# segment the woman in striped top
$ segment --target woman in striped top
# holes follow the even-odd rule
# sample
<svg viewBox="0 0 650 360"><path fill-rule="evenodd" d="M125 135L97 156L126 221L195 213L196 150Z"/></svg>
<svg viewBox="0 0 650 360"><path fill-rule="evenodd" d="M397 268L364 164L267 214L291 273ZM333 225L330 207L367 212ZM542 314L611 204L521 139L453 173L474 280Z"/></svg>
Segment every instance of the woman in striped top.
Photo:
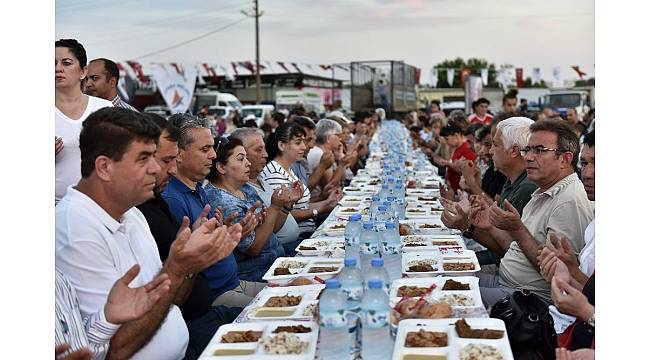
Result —
<svg viewBox="0 0 650 360"><path fill-rule="evenodd" d="M301 182L291 169L292 164L303 157L307 147L305 141L305 130L299 125L290 121L277 127L271 142L268 146L269 158L274 159L265 166L258 180L266 187L272 189L285 185L292 186L296 181ZM314 216L331 211L338 203L338 193L332 192L328 198L322 201L310 203L310 191L306 184L302 183L304 189L302 198L295 203L291 213L299 225L300 231L299 239L309 238L315 230Z"/></svg>

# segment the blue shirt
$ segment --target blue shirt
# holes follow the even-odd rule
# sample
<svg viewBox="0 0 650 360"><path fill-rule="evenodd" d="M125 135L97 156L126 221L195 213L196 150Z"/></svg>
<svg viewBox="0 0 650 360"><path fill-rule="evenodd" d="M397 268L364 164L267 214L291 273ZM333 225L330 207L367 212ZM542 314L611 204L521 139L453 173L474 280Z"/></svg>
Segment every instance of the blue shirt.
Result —
<svg viewBox="0 0 650 360"><path fill-rule="evenodd" d="M190 219L190 224L193 224L200 215L208 201L206 194L203 188L197 183L195 190L190 188L179 180L174 176L172 176L169 183L161 194L163 198L167 203L172 214L181 223L184 215ZM215 299L222 294L233 289L239 285L239 279L237 275L237 264L233 253L204 270L203 272L209 282L213 297ZM213 209L217 207L211 205L211 209L208 218L214 217L214 213Z"/></svg>
<svg viewBox="0 0 650 360"><path fill-rule="evenodd" d="M238 266L238 275L240 279L248 281L263 282L262 277L268 270L277 258L285 255L284 249L274 233L272 232L267 242L258 256L250 256L245 253L251 246L255 239L256 233L254 230L253 232L241 240L234 253ZM240 198L223 189L218 188L211 184L207 184L205 190L209 202L212 207L221 206L224 218L234 212L238 212L233 223L239 222L245 215L249 208L258 200L263 206L264 203L252 186L248 184L244 184L240 190L244 193L245 199Z"/></svg>

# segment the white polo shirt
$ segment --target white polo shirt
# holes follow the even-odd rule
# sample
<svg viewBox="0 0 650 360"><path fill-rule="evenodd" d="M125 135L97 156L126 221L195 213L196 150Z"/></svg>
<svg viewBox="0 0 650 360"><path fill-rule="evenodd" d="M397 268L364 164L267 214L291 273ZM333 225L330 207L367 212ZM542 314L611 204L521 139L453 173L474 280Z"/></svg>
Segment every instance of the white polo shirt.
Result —
<svg viewBox="0 0 650 360"><path fill-rule="evenodd" d="M119 222L114 219L92 199L70 185L65 195L55 208L55 234L56 267L61 270L75 287L79 301L79 308L84 317L102 310L109 292L116 280L123 276L135 263L140 264L141 271L129 286L134 287L142 286L149 282L160 272L162 265L156 244L145 218L137 208L133 207L124 214ZM188 330L177 305L172 305L168 314L149 343L134 355L131 359L183 359L189 340Z"/></svg>

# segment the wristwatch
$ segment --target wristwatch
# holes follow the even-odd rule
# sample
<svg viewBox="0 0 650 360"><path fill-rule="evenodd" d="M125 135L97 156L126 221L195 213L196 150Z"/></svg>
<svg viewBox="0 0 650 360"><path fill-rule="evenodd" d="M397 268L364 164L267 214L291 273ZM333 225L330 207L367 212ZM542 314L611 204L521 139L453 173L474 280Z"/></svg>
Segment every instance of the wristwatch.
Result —
<svg viewBox="0 0 650 360"><path fill-rule="evenodd" d="M474 234L475 226L472 224L470 224L469 228L465 231L462 234L462 236L468 239L472 239L474 238Z"/></svg>
<svg viewBox="0 0 650 360"><path fill-rule="evenodd" d="M318 214L318 210L314 208L313 210L312 208L312 217L315 218Z"/></svg>
<svg viewBox="0 0 650 360"><path fill-rule="evenodd" d="M593 329L595 329L595 311L591 316L585 323L588 326Z"/></svg>

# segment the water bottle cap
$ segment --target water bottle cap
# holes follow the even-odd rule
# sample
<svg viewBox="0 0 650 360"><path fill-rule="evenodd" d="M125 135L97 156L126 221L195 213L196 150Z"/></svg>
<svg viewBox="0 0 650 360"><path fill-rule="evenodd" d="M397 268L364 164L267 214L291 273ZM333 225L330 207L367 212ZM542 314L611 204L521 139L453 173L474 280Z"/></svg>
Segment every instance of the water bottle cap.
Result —
<svg viewBox="0 0 650 360"><path fill-rule="evenodd" d="M382 288L383 284L383 282L382 280L377 278L373 278L368 281L368 288L373 289L378 289ZM340 287L340 284L339 285Z"/></svg>
<svg viewBox="0 0 650 360"><path fill-rule="evenodd" d="M395 197L393 196L388 196L387 199L388 202L391 202L395 200Z"/></svg>
<svg viewBox="0 0 650 360"><path fill-rule="evenodd" d="M363 225L363 229L372 229L374 224L372 223L374 222L364 222Z"/></svg>
<svg viewBox="0 0 650 360"><path fill-rule="evenodd" d="M388 184L383 184L382 187L382 189L388 189L389 188Z"/></svg>
<svg viewBox="0 0 650 360"><path fill-rule="evenodd" d="M395 229L395 223L391 222L387 222L385 225L386 229Z"/></svg>
<svg viewBox="0 0 650 360"><path fill-rule="evenodd" d="M378 208L379 211L385 211L387 208L385 204L384 205L380 205Z"/></svg>
<svg viewBox="0 0 650 360"><path fill-rule="evenodd" d="M371 259L371 266L376 267L382 266L384 265L384 261L383 258L375 258Z"/></svg>
<svg viewBox="0 0 650 360"><path fill-rule="evenodd" d="M390 201L385 201L383 204L383 206L387 207L386 208L390 207L392 202Z"/></svg>
<svg viewBox="0 0 650 360"><path fill-rule="evenodd" d="M389 177L387 181L390 182L394 182L395 180L395 178L393 177Z"/></svg>
<svg viewBox="0 0 650 360"><path fill-rule="evenodd" d="M332 279L330 279L326 280L326 288L329 288L336 289L341 287L341 285L338 279L334 278Z"/></svg>
<svg viewBox="0 0 650 360"><path fill-rule="evenodd" d="M347 267L355 267L357 263L356 258L345 258L344 261L344 266Z"/></svg>
<svg viewBox="0 0 650 360"><path fill-rule="evenodd" d="M371 201L379 201L380 199L381 198L377 195L373 195L371 199L373 200Z"/></svg>
<svg viewBox="0 0 650 360"><path fill-rule="evenodd" d="M360 221L362 217L361 214L354 214L349 217L349 221Z"/></svg>

